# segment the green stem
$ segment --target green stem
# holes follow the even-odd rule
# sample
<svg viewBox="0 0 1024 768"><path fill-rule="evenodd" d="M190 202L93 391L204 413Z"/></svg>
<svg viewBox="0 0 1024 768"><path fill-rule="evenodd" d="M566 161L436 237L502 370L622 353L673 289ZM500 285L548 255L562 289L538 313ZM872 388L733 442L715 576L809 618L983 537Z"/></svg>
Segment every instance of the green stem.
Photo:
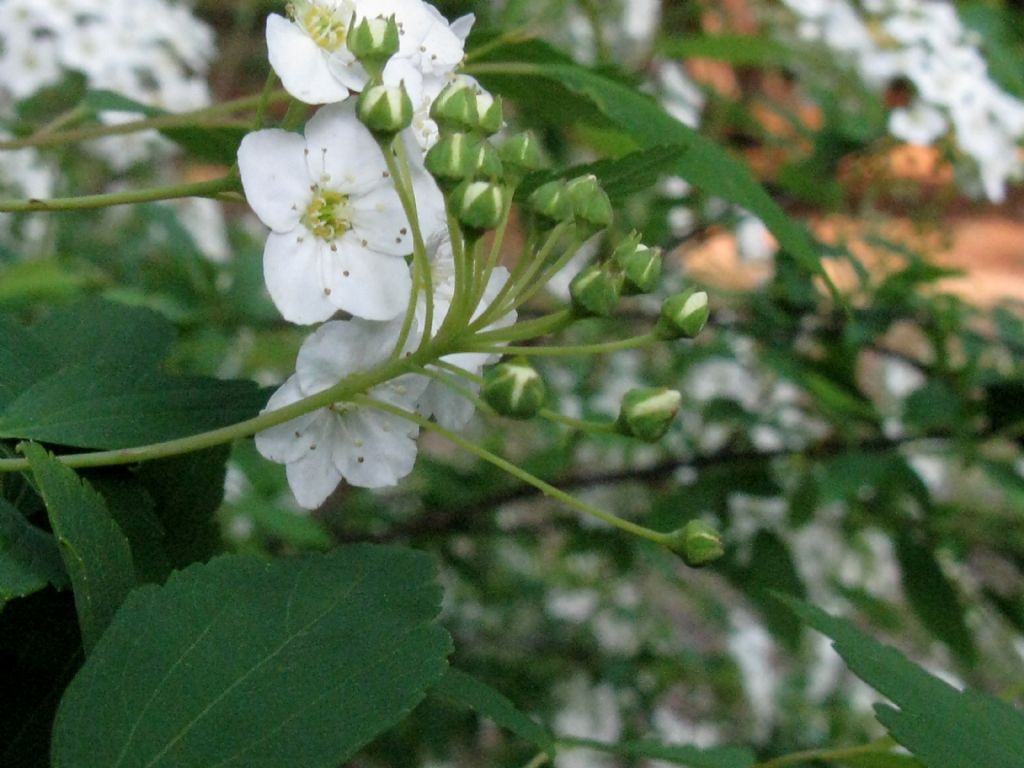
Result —
<svg viewBox="0 0 1024 768"><path fill-rule="evenodd" d="M552 229L543 245L534 255L530 253L530 243L526 244L523 254L505 283L487 309L470 324L471 329L478 330L487 326L505 314L506 298L512 296L511 304L515 306L515 298L541 267L558 240L569 225L564 223Z"/></svg>
<svg viewBox="0 0 1024 768"><path fill-rule="evenodd" d="M204 127L206 123L205 118L257 108L265 96L261 94L244 97L188 112L162 115L118 124L90 126L72 130L38 134L22 138L0 141L0 151L21 149L28 147L48 147L65 145L113 135L123 135L151 129L159 130L188 127ZM289 100L290 96L284 90L277 90L265 97L268 104Z"/></svg>
<svg viewBox="0 0 1024 768"><path fill-rule="evenodd" d="M574 317L571 309L564 309L537 318L517 323L509 327L480 332L473 335L473 340L483 343L499 343L524 340L546 335L560 331L572 323Z"/></svg>
<svg viewBox="0 0 1024 768"><path fill-rule="evenodd" d="M51 134L64 127L75 123L88 116L88 112L83 106L79 105L63 112L52 120L39 128L30 135L33 138L45 136Z"/></svg>
<svg viewBox="0 0 1024 768"><path fill-rule="evenodd" d="M540 491L544 495L557 500L571 508L592 516L623 531L658 544L669 546L670 536L631 522L576 498L539 478L515 464L479 446L467 439L417 414L387 403L375 400L364 395L352 397L353 402L398 416L419 425L422 429L435 432L456 445Z"/></svg>
<svg viewBox="0 0 1024 768"><path fill-rule="evenodd" d="M420 368L417 372L438 382L473 403L475 408L488 416L493 417L497 415L493 408L467 387L459 383L456 378L461 378L482 383L482 379L456 366L438 361L432 363L433 368L427 367ZM446 376L435 368L442 368L451 374Z"/></svg>
<svg viewBox="0 0 1024 768"><path fill-rule="evenodd" d="M539 768L545 764L550 760L550 756L547 753L543 752L538 754L527 763L523 768Z"/></svg>
<svg viewBox="0 0 1024 768"><path fill-rule="evenodd" d="M609 62L611 57L610 50L604 35L599 8L593 0L581 0L580 4L590 24L592 30L595 47L596 58L599 64L604 64Z"/></svg>
<svg viewBox="0 0 1024 768"><path fill-rule="evenodd" d="M811 750L793 753L758 763L752 768L781 768L816 761L833 762L870 754L889 754L896 742L888 736L868 744L852 747Z"/></svg>
<svg viewBox="0 0 1024 768"><path fill-rule="evenodd" d="M545 408L539 411L538 415L543 418L549 421L560 424L574 430L587 433L596 433L619 434L614 422L602 422L573 418L549 409Z"/></svg>
<svg viewBox="0 0 1024 768"><path fill-rule="evenodd" d="M607 353L643 347L659 340L652 332L643 335L610 342L585 345L547 346L503 346L499 344L474 341L467 345L460 347L460 351L500 354L519 354L527 356L581 356Z"/></svg>
<svg viewBox="0 0 1024 768"><path fill-rule="evenodd" d="M488 258L479 273L473 305L473 312L482 301L492 274L498 263L507 228L509 223L511 208L514 196L515 188L511 186L507 191L507 198L499 225L495 231Z"/></svg>
<svg viewBox="0 0 1024 768"><path fill-rule="evenodd" d="M394 355L400 355L410 334L416 313L418 292L422 289L425 294L424 332L419 344L419 350L425 348L431 338L433 319L433 293L431 269L419 222L411 172L400 136L389 142L381 141L380 146L395 189L408 221L413 239L413 276L411 297Z"/></svg>
<svg viewBox="0 0 1024 768"><path fill-rule="evenodd" d="M228 426L189 436L142 446L115 450L63 455L56 457L64 464L73 468L97 467L130 464L188 453L208 448L252 435L336 402L350 400L356 395L386 381L414 370L435 355L447 354L447 350L432 349L398 360L391 360L371 370L350 375L331 388L305 398L282 408L262 413L255 417ZM29 466L26 459L0 459L0 473L28 470Z"/></svg>
<svg viewBox="0 0 1024 768"><path fill-rule="evenodd" d="M267 109L271 98L274 92L273 87L277 80L276 71L271 67L256 106L256 112L253 121L253 129L258 130L264 128Z"/></svg>
<svg viewBox="0 0 1024 768"><path fill-rule="evenodd" d="M138 190L65 198L17 200L0 200L0 212L47 212L92 209L122 205L188 197L215 197L222 193L238 189L238 176L232 173L217 179Z"/></svg>
<svg viewBox="0 0 1024 768"><path fill-rule="evenodd" d="M576 255L583 244L578 238L574 238L563 254L544 269L540 276L533 279L531 284L526 286L519 292L510 306L509 310L516 309L526 303L539 291L548 285L553 277L564 268Z"/></svg>

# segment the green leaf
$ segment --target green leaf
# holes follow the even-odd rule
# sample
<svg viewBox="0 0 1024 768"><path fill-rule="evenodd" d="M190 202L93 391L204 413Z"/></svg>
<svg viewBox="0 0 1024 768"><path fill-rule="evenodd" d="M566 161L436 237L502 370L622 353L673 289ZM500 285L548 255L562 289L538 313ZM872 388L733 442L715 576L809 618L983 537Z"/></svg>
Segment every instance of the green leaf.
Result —
<svg viewBox="0 0 1024 768"><path fill-rule="evenodd" d="M976 661L976 652L971 633L964 620L964 612L958 592L942 570L931 549L915 540L909 531L903 529L896 539L896 552L902 575L902 583L908 600L923 624L958 655L963 662L969 665Z"/></svg>
<svg viewBox="0 0 1024 768"><path fill-rule="evenodd" d="M898 708L876 703L876 715L893 737L929 768L979 768L984 765L1002 768L1024 768L1024 714L1010 705L991 697L971 690L959 691L911 662L900 652L861 633L846 621L832 616L817 608L783 596L778 596L806 623L833 639L835 648L856 675L892 701Z"/></svg>
<svg viewBox="0 0 1024 768"><path fill-rule="evenodd" d="M4 695L0 696L0 764L5 768L50 768L49 749L52 725L61 696L82 660L82 651L72 593L46 589L28 597L10 602L0 613L0 656Z"/></svg>
<svg viewBox="0 0 1024 768"><path fill-rule="evenodd" d="M85 264L66 264L54 259L35 259L11 263L0 269L0 305L7 307L19 307L37 302L55 302L69 299L79 295L87 288L100 283L101 273L96 268Z"/></svg>
<svg viewBox="0 0 1024 768"><path fill-rule="evenodd" d="M223 498L226 467L230 446L221 445L206 450L145 463L134 474L155 504L154 511L163 528L163 548L174 567L182 568L195 562L207 560L222 549L218 526L213 517Z"/></svg>
<svg viewBox="0 0 1024 768"><path fill-rule="evenodd" d="M964 402L960 395L946 382L936 379L932 379L919 389L913 392L905 401L904 418L908 425L924 430L955 429L962 426L966 419Z"/></svg>
<svg viewBox="0 0 1024 768"><path fill-rule="evenodd" d="M69 469L38 445L23 444L18 448L28 460L46 507L74 593L84 649L88 655L99 639L127 594L135 585L135 575L128 541L112 518L101 496Z"/></svg>
<svg viewBox="0 0 1024 768"><path fill-rule="evenodd" d="M536 746L540 750L555 757L555 740L547 730L526 714L522 712L503 694L473 676L454 668L449 668L445 675L433 689L433 693L475 711Z"/></svg>
<svg viewBox="0 0 1024 768"><path fill-rule="evenodd" d="M52 535L30 524L20 512L4 500L0 498L0 609L12 598L22 597L40 590L49 584L61 589L67 585L67 576L56 541Z"/></svg>
<svg viewBox="0 0 1024 768"><path fill-rule="evenodd" d="M226 426L255 416L266 403L266 396L253 382L191 377L171 377L155 371L142 371L112 363L101 364L81 363L63 369L26 390L0 414L0 437L21 438L84 448L111 449L131 447L173 439Z"/></svg>
<svg viewBox="0 0 1024 768"><path fill-rule="evenodd" d="M612 202L618 202L635 193L644 191L652 187L665 172L665 168L679 159L685 150L681 144L654 146L631 152L621 157L575 166L561 171L533 174L525 179L516 192L517 198L524 198L540 185L556 178L571 178L588 174L596 176Z"/></svg>
<svg viewBox="0 0 1024 768"><path fill-rule="evenodd" d="M749 768L755 764L755 756L749 749L736 747L723 747L703 749L687 745L679 745L663 744L648 740L623 742L614 744L585 739L562 739L563 742L626 757L638 757L664 761L693 768Z"/></svg>
<svg viewBox="0 0 1024 768"><path fill-rule="evenodd" d="M0 410L36 381L53 372L57 367L57 362L45 347L31 336L22 326L0 317Z"/></svg>
<svg viewBox="0 0 1024 768"><path fill-rule="evenodd" d="M86 480L103 496L112 516L129 542L137 581L141 583L162 583L173 569L166 548L166 533L161 521L155 514L155 502L143 486L123 468L114 468L86 474Z"/></svg>
<svg viewBox="0 0 1024 768"><path fill-rule="evenodd" d="M174 573L163 587L144 586L131 594L90 658L68 688L56 719L52 755L54 768L232 768L335 768L370 740L403 718L443 673L451 642L436 621L441 595L429 556L395 547L355 545L326 554L266 562L242 556L227 556Z"/></svg>
<svg viewBox="0 0 1024 768"><path fill-rule="evenodd" d="M800 597L804 597L805 589L788 548L778 536L762 529L754 538L748 563L743 566L732 564L728 570L730 578L741 589L760 610L770 631L792 649L798 649L801 637L800 624L788 611L781 610L771 593L779 592Z"/></svg>
<svg viewBox="0 0 1024 768"><path fill-rule="evenodd" d="M330 535L319 521L311 517L282 507L255 494L250 494L231 507L236 513L247 516L261 533L280 540L302 550L314 549L319 550L329 549L333 542Z"/></svg>
<svg viewBox="0 0 1024 768"><path fill-rule="evenodd" d="M125 369L157 366L167 354L174 339L174 328L166 319L151 310L95 299L91 299L55 310L30 328L31 335L42 346L65 368L77 364L115 363Z"/></svg>
<svg viewBox="0 0 1024 768"><path fill-rule="evenodd" d="M518 95L529 99L533 88L549 110L560 110L563 124L587 120L587 113L576 108L581 101L613 125L625 131L643 148L676 143L685 147L681 158L664 171L679 175L711 195L721 197L743 207L761 219L777 238L781 247L791 253L809 273L823 277L836 297L837 292L820 264L818 255L805 229L787 216L758 183L746 166L713 141L671 117L650 97L641 93L634 87L570 62L542 42L530 41L495 46L469 64L465 71L478 77L489 90L514 98ZM550 84L556 85L571 98L550 94Z"/></svg>
<svg viewBox="0 0 1024 768"><path fill-rule="evenodd" d="M841 761L842 765L851 768L921 768L922 764L917 759L903 754L889 753L868 753L859 755L844 757Z"/></svg>

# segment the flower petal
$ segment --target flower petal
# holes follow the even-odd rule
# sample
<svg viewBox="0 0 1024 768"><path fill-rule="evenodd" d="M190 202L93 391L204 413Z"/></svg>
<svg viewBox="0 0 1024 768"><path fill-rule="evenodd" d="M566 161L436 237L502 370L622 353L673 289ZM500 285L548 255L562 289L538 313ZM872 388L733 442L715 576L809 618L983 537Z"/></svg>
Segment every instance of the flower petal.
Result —
<svg viewBox="0 0 1024 768"><path fill-rule="evenodd" d="M417 444L414 438L408 431L407 422L399 417L366 409L356 409L346 414L341 422L346 438L335 443L332 457L336 467L350 484L361 487L374 488L391 486L410 473L415 463Z"/></svg>
<svg viewBox="0 0 1024 768"><path fill-rule="evenodd" d="M307 452L303 458L287 464L286 473L289 484L298 503L304 508L314 509L320 506L335 489L343 478L341 473L335 465L332 455L333 442L329 439Z"/></svg>
<svg viewBox="0 0 1024 768"><path fill-rule="evenodd" d="M330 292L330 300L336 308L346 311L357 317L373 320L391 320L406 310L410 298L412 282L409 267L402 257L378 254L361 247L346 237L336 243L336 250L325 251L322 282Z"/></svg>
<svg viewBox="0 0 1024 768"><path fill-rule="evenodd" d="M309 393L319 392L335 384L347 375L368 370L386 360L396 345L402 325L400 318L390 322L376 322L357 319L325 323L306 339L299 351L296 363L297 374L303 391Z"/></svg>
<svg viewBox="0 0 1024 768"><path fill-rule="evenodd" d="M287 234L270 233L264 251L264 272L267 288L276 306L286 320L300 324L310 324L328 320L338 309L324 289L321 253L325 246L303 228L299 228Z"/></svg>
<svg viewBox="0 0 1024 768"><path fill-rule="evenodd" d="M371 250L394 256L403 256L412 252L413 246L411 231L397 194L390 185L369 191L358 197L353 197L350 201L352 216L351 222L352 226L351 239L362 242Z"/></svg>
<svg viewBox="0 0 1024 768"><path fill-rule="evenodd" d="M349 94L349 89L335 78L328 66L326 54L299 26L277 14L272 14L267 18L266 31L269 61L287 91L301 101L311 104L333 103L345 100Z"/></svg>
<svg viewBox="0 0 1024 768"><path fill-rule="evenodd" d="M475 22L475 15L471 13L458 18L450 24L450 31L464 43L467 39Z"/></svg>
<svg viewBox="0 0 1024 768"><path fill-rule="evenodd" d="M238 164L243 187L248 203L263 223L276 232L287 232L295 228L310 197L310 179L306 165L305 151L306 143L300 135L277 129L267 129L250 133L243 138L238 151Z"/></svg>
<svg viewBox="0 0 1024 768"><path fill-rule="evenodd" d="M416 374L406 374L378 385L370 390L368 394L371 398L411 411L420 397L431 381L429 377ZM413 422L402 422L407 424L409 430L415 431L416 427Z"/></svg>
<svg viewBox="0 0 1024 768"><path fill-rule="evenodd" d="M349 51L347 47L343 46L327 57L327 65L333 77L352 91L361 91L370 79L368 74L363 67Z"/></svg>
<svg viewBox="0 0 1024 768"><path fill-rule="evenodd" d="M255 437L255 443L259 452L266 458L279 463L285 463L297 460L307 452L310 446L320 441L322 432L319 422L327 413L324 409L320 409L257 433ZM274 411L302 399L305 395L300 388L297 375L293 375L272 395L262 413Z"/></svg>
<svg viewBox="0 0 1024 768"><path fill-rule="evenodd" d="M305 126L306 146L310 154L307 159L310 177L321 184L346 194L360 195L377 186L386 185L390 187L386 174L387 170L382 151L368 130L355 116L355 104L354 100L339 104L333 104L320 108Z"/></svg>
<svg viewBox="0 0 1024 768"><path fill-rule="evenodd" d="M438 381L431 381L417 404L417 412L426 417L433 417L440 426L457 431L463 429L476 411L474 402ZM475 393L479 391L479 385L449 376L458 384Z"/></svg>

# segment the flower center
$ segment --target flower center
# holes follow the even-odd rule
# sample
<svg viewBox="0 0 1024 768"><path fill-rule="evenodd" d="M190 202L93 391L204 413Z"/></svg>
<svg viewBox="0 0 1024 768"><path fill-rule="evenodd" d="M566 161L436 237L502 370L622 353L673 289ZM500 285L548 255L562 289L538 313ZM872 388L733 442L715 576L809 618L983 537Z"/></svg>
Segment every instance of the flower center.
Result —
<svg viewBox="0 0 1024 768"><path fill-rule="evenodd" d="M348 20L339 18L335 10L323 7L315 3L300 3L290 8L292 17L303 27L309 36L320 48L331 52L335 51L345 44L348 30L347 25Z"/></svg>
<svg viewBox="0 0 1024 768"><path fill-rule="evenodd" d="M301 221L309 231L322 240L331 241L345 234L352 226L349 218L348 197L334 190L318 190L308 205Z"/></svg>

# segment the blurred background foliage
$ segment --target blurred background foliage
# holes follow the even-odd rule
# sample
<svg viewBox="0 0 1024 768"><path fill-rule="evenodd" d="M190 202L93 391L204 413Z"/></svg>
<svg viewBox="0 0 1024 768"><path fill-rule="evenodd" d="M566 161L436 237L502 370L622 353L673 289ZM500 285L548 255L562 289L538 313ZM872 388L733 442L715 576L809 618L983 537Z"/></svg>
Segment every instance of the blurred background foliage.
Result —
<svg viewBox="0 0 1024 768"><path fill-rule="evenodd" d="M560 510L517 481L428 437L414 474L390 494L343 488L311 516L291 503L282 468L260 459L249 440L233 446L219 520L226 547L260 554L320 550L347 541L404 542L438 556L446 589L445 623L455 637L456 661L565 734L611 740L650 736L695 744L747 743L768 754L877 737L867 693L818 636L812 636L766 592L779 589L848 615L937 672L1020 705L1024 700L1024 230L1020 227L990 291L985 234L1022 220L1024 197L1017 187L998 206L965 197L942 151L909 153L886 129L887 113L906 98L904 83L873 91L826 51L787 40L782 6L757 0L719 4L665 0L657 25L644 24L642 4L509 0L438 3L447 17L476 13L469 68L502 44L536 36L589 61L606 76L653 93L669 110L689 108L700 130L747 164L789 215L808 224L825 267L845 298L840 305L797 255L778 248L752 215L693 186L669 181L619 199L617 228L589 251L598 254L635 228L665 250L669 284L701 284L712 295L713 318L695 345L544 363L555 406L572 416L613 418L621 395L638 381L679 388L685 400L680 421L657 447L568 431L554 424L478 420L473 438L557 485L657 529L671 530L696 517L723 530L728 555L708 570L690 571L666 552ZM262 231L241 202L217 208L161 203L122 209L11 218L0 253L0 311L28 321L89 295L157 310L178 328L168 370L277 383L290 373L303 331L279 320L261 285ZM439 700L429 699L401 727L366 750L358 765L521 765L531 757L529 748ZM558 163L571 165L628 154L639 146L634 136L544 90L507 85L511 124L538 130ZM216 29L219 53L209 75L215 102L257 93L268 75L261 24L280 3L198 0L195 11ZM61 197L139 184L167 175L168 161L189 180L220 175L233 157L228 137L248 124L223 121L224 153L208 134L184 139L176 159L114 171L72 146L48 151L60 170ZM1018 3L957 3L1000 87L1024 99L1024 12ZM84 84L72 77L20 105L17 129L27 134L82 98ZM574 325L574 340L586 344L628 326L649 327L659 304L636 300L613 318ZM639 764L580 750L558 758L561 766ZM980 246L956 261L955 227L980 225ZM685 85L666 80L664 62L680 63ZM527 312L565 300L554 289Z"/></svg>

